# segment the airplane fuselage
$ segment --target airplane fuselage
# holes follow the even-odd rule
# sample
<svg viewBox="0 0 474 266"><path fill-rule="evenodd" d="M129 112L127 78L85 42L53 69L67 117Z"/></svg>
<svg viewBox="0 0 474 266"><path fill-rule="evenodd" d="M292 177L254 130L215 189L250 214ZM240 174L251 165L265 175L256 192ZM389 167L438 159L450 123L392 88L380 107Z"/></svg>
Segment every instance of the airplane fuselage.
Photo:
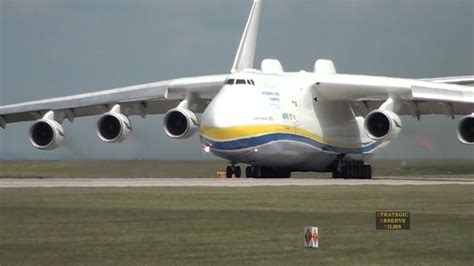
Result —
<svg viewBox="0 0 474 266"><path fill-rule="evenodd" d="M304 72L275 74L267 74L252 72L229 75L225 84L203 113L200 128L201 143L214 154L231 162L242 162L257 166L274 167L282 167L296 171L328 171L328 167L336 160L346 159L364 161L370 158L372 153L384 143L374 141L368 137L363 128L363 118L355 116L349 103L318 101L318 96L311 89L317 74Z"/></svg>
<svg viewBox="0 0 474 266"><path fill-rule="evenodd" d="M316 59L312 72L285 72L277 59L264 59L258 71L254 66L257 36L262 0L254 0L244 31L229 74L212 75L180 78L81 94L0 106L0 129L11 123L26 121L34 121L29 130L29 140L33 147L43 150L55 149L64 144L65 138L63 123L66 119L73 122L76 117L100 115L96 127L97 135L101 141L108 143L120 143L132 134L131 116L139 115L144 118L149 114L163 114L163 129L165 134L173 139L189 139L198 131L205 150L227 160L226 177L241 177L243 172L239 163L246 163L245 176L255 178L289 178L294 171L309 171L332 172L332 178L372 178L372 167L367 162L377 150L399 135L402 128L401 116L409 115L419 120L422 115L433 114L442 114L454 119L456 115L463 115L455 131L460 143L474 145L474 91L465 85L474 84L474 76L464 76L417 80L401 78L360 75L338 74L333 61L326 59ZM203 112L202 118L198 120L198 114Z"/></svg>

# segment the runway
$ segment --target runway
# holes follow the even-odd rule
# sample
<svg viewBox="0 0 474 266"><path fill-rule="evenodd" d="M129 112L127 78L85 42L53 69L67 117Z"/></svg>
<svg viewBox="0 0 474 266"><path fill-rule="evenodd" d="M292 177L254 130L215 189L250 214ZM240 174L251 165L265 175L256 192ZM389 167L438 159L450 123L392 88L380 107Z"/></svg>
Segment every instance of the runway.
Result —
<svg viewBox="0 0 474 266"><path fill-rule="evenodd" d="M474 185L474 178L471 176L442 177L444 176L426 177L387 177L375 178L371 180L319 179L300 178L286 179L256 179L238 178L228 179L206 178L135 178L131 179L125 178L90 178L86 179L76 178L47 178L43 179L23 178L14 179L8 178L0 179L0 188L46 188L69 187L81 188L82 187L187 187L260 187L269 186L273 187L284 186L320 186L343 185L390 185L394 186L407 185L449 185L453 184L462 185Z"/></svg>

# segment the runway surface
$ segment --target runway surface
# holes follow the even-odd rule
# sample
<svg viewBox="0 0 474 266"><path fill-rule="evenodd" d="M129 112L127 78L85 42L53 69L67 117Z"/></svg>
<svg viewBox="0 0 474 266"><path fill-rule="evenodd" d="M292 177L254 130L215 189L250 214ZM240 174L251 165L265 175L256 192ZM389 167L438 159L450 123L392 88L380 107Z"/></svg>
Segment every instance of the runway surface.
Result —
<svg viewBox="0 0 474 266"><path fill-rule="evenodd" d="M248 187L271 186L318 186L341 185L447 185L451 184L474 185L474 180L473 176L463 176L449 177L437 176L435 177L387 177L375 178L371 180L355 180L333 179L307 179L303 178L283 179L258 179L236 178L228 179L206 178L135 178L131 179L125 178L91 178L87 179L73 178L54 178L36 179L24 178L12 179L8 178L0 179L0 188L27 188L31 187L42 188L67 187Z"/></svg>

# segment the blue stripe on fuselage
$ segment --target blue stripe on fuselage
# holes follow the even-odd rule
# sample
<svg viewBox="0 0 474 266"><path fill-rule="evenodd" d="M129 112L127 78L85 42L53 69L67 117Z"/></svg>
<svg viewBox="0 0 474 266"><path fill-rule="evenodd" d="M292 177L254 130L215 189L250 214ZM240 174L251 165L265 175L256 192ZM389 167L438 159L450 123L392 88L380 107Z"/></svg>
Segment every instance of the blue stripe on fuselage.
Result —
<svg viewBox="0 0 474 266"><path fill-rule="evenodd" d="M364 146L355 148L340 147L332 145L321 143L313 139L298 135L286 133L274 133L265 135L226 141L217 141L209 139L203 136L200 137L209 145L214 149L228 151L233 150L237 150L255 147L271 142L285 140L300 142L313 146L321 150L329 152L338 153L345 153L360 154L367 153L373 149L377 146L382 143L381 141L368 143Z"/></svg>

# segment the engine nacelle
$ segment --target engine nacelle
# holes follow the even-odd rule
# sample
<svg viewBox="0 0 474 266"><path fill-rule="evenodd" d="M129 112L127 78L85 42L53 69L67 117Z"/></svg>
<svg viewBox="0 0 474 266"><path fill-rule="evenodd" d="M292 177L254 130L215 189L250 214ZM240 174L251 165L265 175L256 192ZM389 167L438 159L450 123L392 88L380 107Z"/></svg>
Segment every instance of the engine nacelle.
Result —
<svg viewBox="0 0 474 266"><path fill-rule="evenodd" d="M54 120L46 119L40 119L35 122L30 128L29 133L29 138L30 142L35 148L43 150L51 150L57 148L63 144L65 136L64 134L64 130L61 124Z"/></svg>
<svg viewBox="0 0 474 266"><path fill-rule="evenodd" d="M474 114L473 114L466 116L459 121L457 128L457 134L459 141L465 144L473 145L474 143Z"/></svg>
<svg viewBox="0 0 474 266"><path fill-rule="evenodd" d="M369 113L365 119L364 123L364 127L365 131L369 137L375 140L389 140L397 137L401 130L401 121L398 115L390 111L384 110L375 110Z"/></svg>
<svg viewBox="0 0 474 266"><path fill-rule="evenodd" d="M131 134L132 130L131 123L127 116L121 113L113 112L104 113L100 118L97 123L97 134L99 138L103 141L107 143L119 143L123 141Z"/></svg>
<svg viewBox="0 0 474 266"><path fill-rule="evenodd" d="M166 114L164 118L164 130L167 135L172 138L178 139L189 138L197 131L198 127L198 120L195 114L191 111L187 109L179 108L170 109Z"/></svg>

